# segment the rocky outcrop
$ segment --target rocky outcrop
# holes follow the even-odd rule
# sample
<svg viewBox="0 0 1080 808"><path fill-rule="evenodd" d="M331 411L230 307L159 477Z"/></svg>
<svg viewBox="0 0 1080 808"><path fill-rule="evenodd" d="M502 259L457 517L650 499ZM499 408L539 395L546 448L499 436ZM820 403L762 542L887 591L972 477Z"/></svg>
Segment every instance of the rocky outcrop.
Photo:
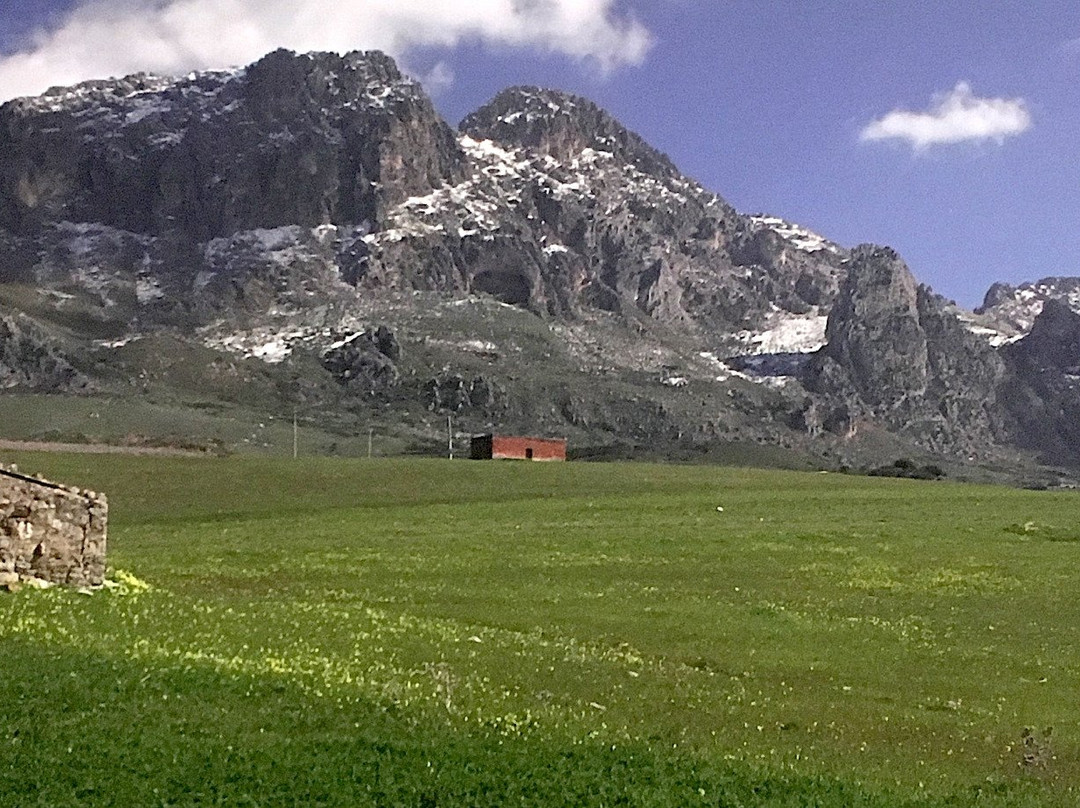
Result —
<svg viewBox="0 0 1080 808"><path fill-rule="evenodd" d="M453 413L467 411L490 414L497 406L501 394L496 385L483 376L476 376L470 379L455 373L443 373L429 380L425 387L425 392L428 402L428 410Z"/></svg>
<svg viewBox="0 0 1080 808"><path fill-rule="evenodd" d="M827 398L831 412L817 420L844 423L849 429L860 419L876 421L913 439L930 450L953 453L980 454L1005 436L1005 423L995 407L997 388L1004 374L1004 365L989 344L969 333L947 309L945 301L917 283L898 255L891 249L865 245L853 250L848 276L827 322L827 344L808 364L803 377L808 389Z"/></svg>
<svg viewBox="0 0 1080 808"><path fill-rule="evenodd" d="M42 392L82 392L89 388L89 380L66 360L38 328L22 319L0 316L0 389L18 389Z"/></svg>
<svg viewBox="0 0 1080 808"><path fill-rule="evenodd" d="M829 388L841 390L870 410L883 414L903 407L909 398L922 396L927 388L927 340L920 324L917 282L895 252L889 249L864 245L853 252L847 279L829 316L826 332L827 343L809 369L808 383L812 390L824 391Z"/></svg>
<svg viewBox="0 0 1080 808"><path fill-rule="evenodd" d="M384 326L353 335L331 346L322 356L323 365L343 387L354 393L373 394L387 390L397 384L400 375L395 364L401 357L400 346L392 330Z"/></svg>
<svg viewBox="0 0 1080 808"><path fill-rule="evenodd" d="M1080 311L1080 277L1047 277L1036 281L1015 285L994 283L987 292L982 305L975 310L1006 333L1023 335L1029 332L1046 302L1052 300L1065 304L1074 311Z"/></svg>
<svg viewBox="0 0 1080 808"><path fill-rule="evenodd" d="M1019 443L1038 451L1051 462L1075 465L1080 454L1080 316L1064 303L1049 298L1045 303L1026 337L1003 348L1002 353L1010 367L1011 374L1003 394L1003 401L1019 425Z"/></svg>

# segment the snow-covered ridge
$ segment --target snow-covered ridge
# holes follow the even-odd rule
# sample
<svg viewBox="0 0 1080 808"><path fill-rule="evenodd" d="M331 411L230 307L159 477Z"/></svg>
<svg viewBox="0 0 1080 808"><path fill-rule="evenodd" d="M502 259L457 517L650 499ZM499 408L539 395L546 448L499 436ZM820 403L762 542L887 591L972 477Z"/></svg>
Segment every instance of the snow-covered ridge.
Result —
<svg viewBox="0 0 1080 808"><path fill-rule="evenodd" d="M461 239L480 234L489 236L499 225L498 213L504 200L495 187L498 179L520 177L527 169L528 161L488 141L476 141L467 136L460 138L460 146L483 167L471 177L458 185L445 185L426 195L410 197L389 211L388 220L390 227L380 232L366 236L364 240L370 244L399 241L412 237L420 237L446 231L445 219L449 215L457 219L457 234Z"/></svg>
<svg viewBox="0 0 1080 808"><path fill-rule="evenodd" d="M513 111L500 116L499 120L505 123L512 124L523 117L530 122L538 119L547 118L553 114L564 115L570 115L574 110L576 106L570 98L560 97L557 103L550 92L537 91L524 88L519 88L516 95L527 109Z"/></svg>
<svg viewBox="0 0 1080 808"><path fill-rule="evenodd" d="M684 205L694 196L715 198L693 183L681 178L657 178L629 165L620 163L611 152L586 147L571 161L563 163L548 155L536 156L486 140L478 140L468 135L461 135L459 145L476 167L470 177L455 185L446 184L428 194L407 198L388 212L388 225L384 230L365 236L364 240L373 247L412 238L421 238L440 233L452 233L463 239L473 237L491 240L500 227L500 222L513 217L512 208L521 203L521 190L531 185L541 188L554 200L584 196L597 197L608 186L619 189L619 194L612 196L608 207L633 199L654 204L661 202ZM545 244L544 254L551 255L570 251L564 244Z"/></svg>
<svg viewBox="0 0 1080 808"><path fill-rule="evenodd" d="M758 215L749 217L752 226L757 230L769 229L790 243L794 248L806 252L826 251L832 253L839 253L840 249L837 245L818 234L798 225L776 217Z"/></svg>
<svg viewBox="0 0 1080 808"><path fill-rule="evenodd" d="M139 73L118 79L88 81L69 87L52 87L42 95L15 99L10 102L19 111L38 114L66 112L80 114L123 113L121 120L125 125L134 124L157 111L163 111L173 108L165 99L166 94L175 93L185 99L198 95L212 100L225 84L245 75L246 69L209 70L178 77Z"/></svg>
<svg viewBox="0 0 1080 808"><path fill-rule="evenodd" d="M1066 277L1055 277L1022 284L1014 288L1005 287L1009 293L993 305L979 311L985 317L1001 324L1002 328L1017 332L1022 336L1030 331L1035 320L1041 312L1046 301L1053 299L1065 304L1075 312L1080 313L1080 278Z"/></svg>
<svg viewBox="0 0 1080 808"><path fill-rule="evenodd" d="M29 115L65 113L78 119L81 125L104 123L122 128L136 125L150 117L172 115L169 124L185 128L191 111L202 117L212 117L233 112L243 102L235 100L228 104L216 103L223 88L249 74L249 68L242 68L199 71L182 76L165 76L147 73L137 73L122 78L89 81L68 87L52 87L42 95L19 98L9 102L18 112ZM388 75L378 62L367 62L368 54L358 53L341 63L340 72L330 71L321 75L330 96L340 97L342 108L369 110L387 109L402 100L415 98L423 93L421 86L412 78L394 73ZM318 54L305 54L302 58L316 59ZM157 140L167 144L169 140L158 135Z"/></svg>

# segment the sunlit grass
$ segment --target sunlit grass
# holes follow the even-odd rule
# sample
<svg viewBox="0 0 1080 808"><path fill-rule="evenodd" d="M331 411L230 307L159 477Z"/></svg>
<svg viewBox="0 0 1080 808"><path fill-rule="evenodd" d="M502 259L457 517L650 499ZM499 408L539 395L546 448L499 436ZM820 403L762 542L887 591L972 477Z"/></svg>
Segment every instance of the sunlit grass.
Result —
<svg viewBox="0 0 1080 808"><path fill-rule="evenodd" d="M671 466L390 461L23 457L20 465L111 494L111 563L121 587L94 595L23 591L0 599L0 642L4 657L0 717L20 732L0 737L0 803L103 803L109 787L120 789L116 804L244 804L415 804L454 804L863 805L1073 805L1080 782L1078 543L1066 540L1079 514L1076 495L852 477ZM24 773L39 758L65 767L55 780Z"/></svg>

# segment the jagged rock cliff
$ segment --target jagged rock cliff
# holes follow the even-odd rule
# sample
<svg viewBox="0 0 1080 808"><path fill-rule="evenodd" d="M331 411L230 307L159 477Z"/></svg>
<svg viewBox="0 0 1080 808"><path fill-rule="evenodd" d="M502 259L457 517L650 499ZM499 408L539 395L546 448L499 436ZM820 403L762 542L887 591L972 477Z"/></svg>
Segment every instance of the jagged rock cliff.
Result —
<svg viewBox="0 0 1080 808"><path fill-rule="evenodd" d="M1045 302L1026 337L1003 348L1003 353L1013 371L1002 398L1019 425L1018 441L1023 445L1038 450L1048 459L1058 463L1075 464L1080 456L1080 316L1059 299L1049 298Z"/></svg>
<svg viewBox="0 0 1080 808"><path fill-rule="evenodd" d="M314 291L322 298L342 296L345 288L477 292L554 317L595 309L683 328L731 331L760 324L775 307L801 313L829 304L836 291L842 249L804 242L780 220L742 217L721 199L680 175L669 160L586 99L523 87L506 91L465 121L459 136L439 118L419 86L401 75L388 57L375 53L297 55L279 50L244 70L201 73L178 79L140 75L109 82L94 82L5 105L0 115L0 259L5 277L80 287L80 296L100 297L100 317L177 325L187 315L205 326L224 310L268 310ZM104 312L121 297L138 304Z"/></svg>
<svg viewBox="0 0 1080 808"><path fill-rule="evenodd" d="M461 161L454 132L441 120L417 84L402 76L390 58L377 53L297 55L278 50L245 70L194 74L178 79L140 75L109 82L95 82L6 105L0 135L0 226L18 235L31 234L58 221L91 222L149 236L173 232L198 243L241 231L291 225L309 228L332 222L378 226L386 208L455 175Z"/></svg>
<svg viewBox="0 0 1080 808"><path fill-rule="evenodd" d="M1006 437L1006 426L996 404L996 392L1006 368L989 343L970 333L948 310L944 301L918 282L894 250L868 245L854 249L847 278L829 318L826 332L827 344L808 365L803 378L808 388L832 401L846 413L849 428L855 428L861 418L877 421L937 451L980 455Z"/></svg>

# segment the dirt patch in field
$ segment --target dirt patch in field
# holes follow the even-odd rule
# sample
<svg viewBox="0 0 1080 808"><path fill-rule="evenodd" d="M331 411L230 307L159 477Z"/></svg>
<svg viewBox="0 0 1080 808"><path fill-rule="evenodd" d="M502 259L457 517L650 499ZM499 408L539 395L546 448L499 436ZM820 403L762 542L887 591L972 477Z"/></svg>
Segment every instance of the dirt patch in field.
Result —
<svg viewBox="0 0 1080 808"><path fill-rule="evenodd" d="M190 457L205 456L205 452L180 448L145 446L131 446L90 443L86 444L72 443L0 440L0 450L53 452L99 454L120 454L146 456L186 456Z"/></svg>

